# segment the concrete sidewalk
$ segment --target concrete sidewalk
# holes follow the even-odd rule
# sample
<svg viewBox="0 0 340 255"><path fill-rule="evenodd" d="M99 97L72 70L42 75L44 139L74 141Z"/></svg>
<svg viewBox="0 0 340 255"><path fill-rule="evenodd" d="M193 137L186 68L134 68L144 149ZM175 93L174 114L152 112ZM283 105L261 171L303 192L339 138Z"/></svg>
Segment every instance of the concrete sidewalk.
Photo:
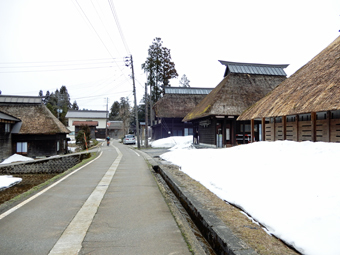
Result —
<svg viewBox="0 0 340 255"><path fill-rule="evenodd" d="M112 181L101 203L83 242L81 250L79 254L186 254L191 254L173 217L163 197L145 160L139 153L128 146L115 142L112 144L117 147L123 155Z"/></svg>

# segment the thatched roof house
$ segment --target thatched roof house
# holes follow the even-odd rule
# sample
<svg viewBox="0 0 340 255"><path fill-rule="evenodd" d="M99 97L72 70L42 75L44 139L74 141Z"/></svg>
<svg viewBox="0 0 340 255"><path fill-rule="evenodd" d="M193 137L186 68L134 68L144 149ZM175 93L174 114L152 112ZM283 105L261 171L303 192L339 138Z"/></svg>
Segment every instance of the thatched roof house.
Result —
<svg viewBox="0 0 340 255"><path fill-rule="evenodd" d="M300 141L307 140L315 141L320 140L328 141L331 140L321 133L322 128L317 128L313 127L317 120L332 118L331 113L335 119L337 115L336 111L340 109L340 36L327 47L299 70L286 80L281 83L278 87L265 97L261 99L239 116L238 120L252 120L265 118L266 122L280 122L284 133L280 136L272 134L268 140L277 140L288 139ZM295 129L299 126L295 127L294 135L287 135L285 129L286 122L297 122L300 121L315 121L311 126L312 130L307 131L303 134ZM325 127L326 136L330 135ZM304 127L308 124L304 122ZM317 134L317 130L320 130L319 134Z"/></svg>
<svg viewBox="0 0 340 255"><path fill-rule="evenodd" d="M30 157L41 156L48 156L65 153L67 152L67 140L66 135L70 132L47 108L42 102L42 98L38 97L20 96L10 96L0 95L0 112L2 113L0 117L0 135L1 147L0 160L10 156L15 153L20 153ZM12 121L9 117L13 118Z"/></svg>
<svg viewBox="0 0 340 255"><path fill-rule="evenodd" d="M176 136L188 135L192 135L193 132L191 123L183 123L182 120L205 96L211 92L213 88L205 88L183 87L165 87L165 94L159 101L154 104L153 108L155 112L156 119L156 123L153 127L153 139L157 139L175 135Z"/></svg>
<svg viewBox="0 0 340 255"><path fill-rule="evenodd" d="M184 118L187 114L189 112L208 94L214 89L212 88L194 88L188 87L190 88L184 87L169 87L165 89L165 95L158 102L154 104L153 108L157 118Z"/></svg>
<svg viewBox="0 0 340 255"><path fill-rule="evenodd" d="M274 90L268 95L260 100L240 116L238 120L247 120L257 118L283 116L314 112L319 112L331 110L340 110L340 37L339 37L320 53L290 77L283 82Z"/></svg>
<svg viewBox="0 0 340 255"><path fill-rule="evenodd" d="M1 100L2 96L0 96L0 111L15 117L20 120L21 124L20 128L16 134L26 134L24 135L33 134L42 134L46 135L59 133L68 134L69 130L49 111L45 105L41 104L12 104L2 105Z"/></svg>
<svg viewBox="0 0 340 255"><path fill-rule="evenodd" d="M281 82L286 79L286 73L282 70L289 65L279 65L257 64L243 63L220 61L223 65L226 65L225 77L210 94L201 101L199 105L186 115L183 121L188 121L212 115L219 115L223 116L232 115L239 115L250 106L275 88Z"/></svg>
<svg viewBox="0 0 340 255"><path fill-rule="evenodd" d="M283 69L289 65L279 65L259 64L219 61L226 66L225 76L213 91L208 95L191 111L184 117L183 121L197 122L197 126L202 125L200 133L207 138L206 143L212 144L216 144L216 134L219 132L225 142L217 146L222 146L228 144L236 144L236 134L244 131L245 127L236 127L236 123L232 123L242 112L275 88L279 84L286 79L286 74ZM211 122L213 127L220 124L220 130L204 130L209 128ZM226 133L225 129L233 130L231 135ZM206 139L202 137L201 141Z"/></svg>

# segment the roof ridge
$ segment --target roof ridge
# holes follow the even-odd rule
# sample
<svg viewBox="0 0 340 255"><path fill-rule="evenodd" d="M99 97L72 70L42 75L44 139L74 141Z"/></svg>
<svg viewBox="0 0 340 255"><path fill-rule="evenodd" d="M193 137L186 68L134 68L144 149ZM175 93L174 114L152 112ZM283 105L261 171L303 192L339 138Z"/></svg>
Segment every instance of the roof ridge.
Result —
<svg viewBox="0 0 340 255"><path fill-rule="evenodd" d="M237 62L233 62L229 61L219 60L219 62L223 65L237 65L252 66L267 67L286 68L290 65L288 64L269 64L257 63L253 63Z"/></svg>

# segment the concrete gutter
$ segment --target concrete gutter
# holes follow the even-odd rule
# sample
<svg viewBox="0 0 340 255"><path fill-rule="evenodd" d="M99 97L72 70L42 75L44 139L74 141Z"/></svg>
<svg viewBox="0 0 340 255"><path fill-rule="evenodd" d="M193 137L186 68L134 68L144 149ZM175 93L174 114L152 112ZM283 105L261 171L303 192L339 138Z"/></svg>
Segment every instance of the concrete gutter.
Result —
<svg viewBox="0 0 340 255"><path fill-rule="evenodd" d="M233 233L215 214L205 209L199 201L192 196L188 190L184 187L169 173L162 169L162 164L143 152L144 157L146 158L156 172L160 174L175 195L179 200L199 229L205 238L210 244L217 254L244 255L253 255L258 254L252 249L246 243L235 235Z"/></svg>

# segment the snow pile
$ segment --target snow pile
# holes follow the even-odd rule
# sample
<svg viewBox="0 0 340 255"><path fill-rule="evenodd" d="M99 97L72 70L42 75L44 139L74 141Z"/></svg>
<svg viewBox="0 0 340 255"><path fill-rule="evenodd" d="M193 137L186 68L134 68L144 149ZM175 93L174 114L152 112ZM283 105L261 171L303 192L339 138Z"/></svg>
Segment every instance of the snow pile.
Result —
<svg viewBox="0 0 340 255"><path fill-rule="evenodd" d="M174 136L166 138L157 140L156 140L151 143L151 147L156 148L171 148L171 150L189 148L194 148L192 145L193 140L193 136Z"/></svg>
<svg viewBox="0 0 340 255"><path fill-rule="evenodd" d="M13 155L6 159L2 162L0 164L7 164L15 162L29 161L34 160L34 159L17 154L13 154Z"/></svg>
<svg viewBox="0 0 340 255"><path fill-rule="evenodd" d="M4 176L0 176L0 191L4 189L8 188L22 181L22 178L14 177L10 175L6 175Z"/></svg>
<svg viewBox="0 0 340 255"><path fill-rule="evenodd" d="M340 171L337 161L340 151L340 144L330 143L323 143L278 141L276 142L260 142L223 149L206 149L192 150L180 148L161 155L162 158L181 167L181 170L202 184L221 198L239 206L268 229L272 233L291 245L304 254L340 254L340 247L337 243L340 239ZM161 147L169 146L169 141L164 139L164 146L161 139L157 141L157 146ZM172 137L177 143L177 138Z"/></svg>

